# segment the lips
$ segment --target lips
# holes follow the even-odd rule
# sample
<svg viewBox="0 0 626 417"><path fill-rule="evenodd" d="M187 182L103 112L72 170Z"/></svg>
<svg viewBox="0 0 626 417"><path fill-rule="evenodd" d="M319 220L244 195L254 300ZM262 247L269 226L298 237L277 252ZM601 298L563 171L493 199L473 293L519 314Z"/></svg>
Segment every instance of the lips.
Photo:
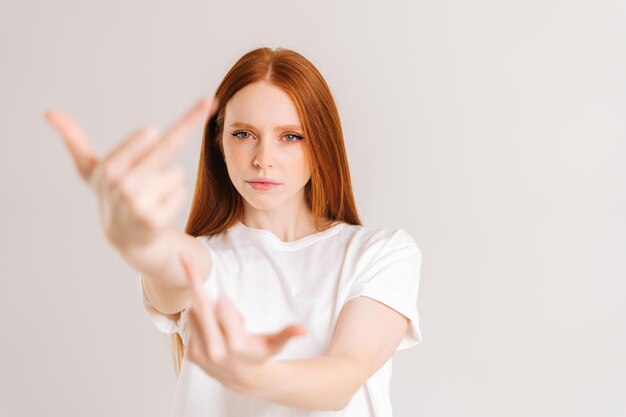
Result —
<svg viewBox="0 0 626 417"><path fill-rule="evenodd" d="M278 184L267 182L248 182L249 186L253 189L259 191L268 191L276 189L280 185Z"/></svg>
<svg viewBox="0 0 626 417"><path fill-rule="evenodd" d="M256 177L248 181L248 182L253 183L263 183L278 184L276 185L281 184L280 182L268 177Z"/></svg>

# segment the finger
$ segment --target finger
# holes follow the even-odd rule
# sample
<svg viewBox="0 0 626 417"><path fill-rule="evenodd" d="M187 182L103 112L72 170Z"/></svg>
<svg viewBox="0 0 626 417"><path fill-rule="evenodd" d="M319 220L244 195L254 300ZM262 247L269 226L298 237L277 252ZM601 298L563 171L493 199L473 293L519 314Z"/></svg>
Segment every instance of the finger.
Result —
<svg viewBox="0 0 626 417"><path fill-rule="evenodd" d="M113 181L115 181L125 174L144 153L158 142L159 137L159 133L157 129L150 126L146 126L138 129L134 132L124 141L110 152L101 162L106 166L108 178Z"/></svg>
<svg viewBox="0 0 626 417"><path fill-rule="evenodd" d="M59 111L51 110L45 112L45 119L59 132L70 152L81 177L88 182L92 170L98 161L86 136L78 124L73 121L70 117Z"/></svg>
<svg viewBox="0 0 626 417"><path fill-rule="evenodd" d="M179 149L195 127L197 123L211 117L218 108L217 99L213 98L204 98L199 101L177 122L165 132L161 140L151 148L149 152L143 156L134 169L141 171L146 171L163 163Z"/></svg>
<svg viewBox="0 0 626 417"><path fill-rule="evenodd" d="M168 196L174 192L176 188L180 188L185 175L184 170L179 165L171 165L156 172L152 172L145 178L138 178L134 172L128 175L124 179L125 190L129 190L136 195L136 201L137 207L147 212L151 211L162 204Z"/></svg>
<svg viewBox="0 0 626 417"><path fill-rule="evenodd" d="M194 307L190 307L188 311L187 326L188 324L190 333L189 340L189 350L194 352L194 356L197 358L210 358L209 353L209 341L208 336L204 328L199 323L196 309Z"/></svg>
<svg viewBox="0 0 626 417"><path fill-rule="evenodd" d="M184 204L187 197L187 193L185 187L176 187L171 193L166 196L160 206L157 207L153 213L152 217L154 222L154 226L159 229L168 225L172 224L176 215Z"/></svg>
<svg viewBox="0 0 626 417"><path fill-rule="evenodd" d="M224 296L218 300L216 310L218 319L224 329L226 345L234 352L240 352L244 349L245 335L245 331L242 325L242 322L236 308L228 298Z"/></svg>
<svg viewBox="0 0 626 417"><path fill-rule="evenodd" d="M213 360L218 360L224 357L226 353L223 336L218 324L211 301L204 290L195 268L191 263L185 254L180 254L179 256L192 291L193 303L198 313L197 317L199 326L205 329L209 343L209 357Z"/></svg>
<svg viewBox="0 0 626 417"><path fill-rule="evenodd" d="M292 325L288 326L279 332L265 336L271 352L276 353L281 350L286 343L293 337L302 335L306 333L306 327L301 325Z"/></svg>
<svg viewBox="0 0 626 417"><path fill-rule="evenodd" d="M236 309L236 312L243 327L243 323L245 323L245 318L239 309Z"/></svg>

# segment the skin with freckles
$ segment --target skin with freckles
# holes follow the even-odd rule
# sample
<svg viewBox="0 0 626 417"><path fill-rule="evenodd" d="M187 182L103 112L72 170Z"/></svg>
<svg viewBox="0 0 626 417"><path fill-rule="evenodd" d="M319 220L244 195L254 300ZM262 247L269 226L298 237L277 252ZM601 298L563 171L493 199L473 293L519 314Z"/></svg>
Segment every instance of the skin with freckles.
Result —
<svg viewBox="0 0 626 417"><path fill-rule="evenodd" d="M247 226L270 231L284 241L290 241L315 232L313 215L305 200L304 187L311 177L308 162L305 141L311 139L305 137L301 122L295 105L286 92L269 82L262 81L248 85L237 92L225 106L225 115L222 133L222 147L230 179L244 200L244 211L242 222ZM282 183L270 190L255 190L248 181L256 177L267 177Z"/></svg>
<svg viewBox="0 0 626 417"><path fill-rule="evenodd" d="M293 338L305 334L306 327L295 323L274 334L250 334L245 331L243 317L235 305L226 297L218 298L214 306L203 287L194 266L182 256L181 260L193 291L193 300L188 317L190 335L187 351L188 358L209 375L235 391L297 408L316 410L342 409L367 378L393 354L407 328L407 319L378 301L362 296L349 301L343 310L332 339L325 354L321 357L290 361L279 361L272 358ZM305 200L305 186L311 177L307 156L306 139L296 107L287 93L269 82L261 81L242 88L226 104L221 140L221 146L230 179L243 198L244 210L241 222L247 226L270 231L283 241L288 242L315 232L314 217ZM256 177L270 178L281 184L268 190L257 190L248 182Z"/></svg>
<svg viewBox="0 0 626 417"><path fill-rule="evenodd" d="M234 186L244 199L244 212L242 223L248 226L272 231L283 240L291 240L315 232L312 214L305 201L304 187L311 177L306 152L304 131L295 106L289 96L281 89L265 81L261 81L247 86L238 91L225 106L225 115L221 144L229 176ZM279 352L291 338L305 333L306 327L295 324L287 327L276 333L251 335L245 331L241 314L234 304L226 297L219 298L214 306L200 285L201 279L196 277L195 266L190 264L186 257L180 257L187 273L194 296L188 317L191 333L188 350L189 359L225 385L240 391L258 374L267 363L269 358ZM269 190L257 190L248 182L257 177L269 178L281 184Z"/></svg>
<svg viewBox="0 0 626 417"><path fill-rule="evenodd" d="M161 264L151 269L168 277L183 275L194 297L188 311L189 338L186 355L209 375L235 391L296 408L315 410L339 410L345 407L354 394L375 371L391 357L407 329L408 319L384 304L368 297L358 297L346 302L326 352L320 357L289 361L272 359L292 338L306 334L306 327L296 322L275 333L250 335L245 329L244 318L236 306L226 297L218 299L214 305L203 287L201 259L191 256L198 241L186 235L166 235L174 244L158 247L161 256L131 256L125 248L144 247L164 234L183 201L182 170L167 162L182 145L196 124L213 115L217 108L216 99L207 97L196 104L178 121L162 134L154 128L139 128L105 157L96 157L84 132L69 116L57 111L46 112L46 118L62 135L80 175L98 197L102 225L109 240L137 270L147 270L147 266L175 251L181 254L171 262L176 268L166 268ZM270 231L283 241L288 242L316 232L313 215L305 200L305 186L310 179L305 133L295 105L283 90L265 81L245 86L226 103L221 145L230 180L243 198L244 206L242 222L246 226ZM257 189L248 182L255 177L271 178L281 184L268 190ZM206 256L204 247L197 250Z"/></svg>

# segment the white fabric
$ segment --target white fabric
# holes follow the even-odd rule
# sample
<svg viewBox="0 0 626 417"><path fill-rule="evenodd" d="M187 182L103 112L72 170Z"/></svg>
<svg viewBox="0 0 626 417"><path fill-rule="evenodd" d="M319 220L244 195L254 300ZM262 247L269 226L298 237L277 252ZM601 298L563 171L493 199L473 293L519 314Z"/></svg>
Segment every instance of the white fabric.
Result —
<svg viewBox="0 0 626 417"><path fill-rule="evenodd" d="M409 348L421 342L417 304L421 259L421 253L412 237L402 229L376 229L342 223L291 242L284 242L271 232L246 226L240 222L220 235L197 237L206 247L213 261L213 268L205 286L213 301L225 293L245 317L245 329L252 333L275 332L290 324L304 324L307 328L307 334L291 339L274 359L305 359L322 355L329 343L343 306L351 298L365 296L378 300L409 318L410 326L397 350ZM191 362L183 360L172 417L295 417L332 416L355 417L392 417L389 391L392 363L391 358L361 387L346 408L340 411L316 411L296 409L254 397L241 395L224 387ZM159 313L150 303L140 285L145 309L157 328L164 333L178 332L186 345L189 335L186 324L186 310L182 311L180 319L176 322Z"/></svg>

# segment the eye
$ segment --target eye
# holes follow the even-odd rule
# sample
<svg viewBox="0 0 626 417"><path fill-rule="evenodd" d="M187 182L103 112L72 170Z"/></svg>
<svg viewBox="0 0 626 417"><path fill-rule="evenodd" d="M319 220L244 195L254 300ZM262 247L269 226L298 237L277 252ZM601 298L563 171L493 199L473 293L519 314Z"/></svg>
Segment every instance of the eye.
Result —
<svg viewBox="0 0 626 417"><path fill-rule="evenodd" d="M242 131L237 131L232 133L232 136L234 136L241 139L246 139L249 137L242 137L238 135L240 134L244 134L249 136L249 133Z"/></svg>
<svg viewBox="0 0 626 417"><path fill-rule="evenodd" d="M297 142L304 139L304 137L300 135L291 133L287 134L283 137L291 137L295 139L291 140L287 140L287 142Z"/></svg>
<svg viewBox="0 0 626 417"><path fill-rule="evenodd" d="M284 142L292 143L300 141L304 139L304 137L298 134L293 133L289 133L287 134L282 137L287 138L289 139ZM232 133L232 136L236 137L240 139L247 139L250 137L250 133L240 130L239 130ZM241 135L248 135L246 136L239 136Z"/></svg>

